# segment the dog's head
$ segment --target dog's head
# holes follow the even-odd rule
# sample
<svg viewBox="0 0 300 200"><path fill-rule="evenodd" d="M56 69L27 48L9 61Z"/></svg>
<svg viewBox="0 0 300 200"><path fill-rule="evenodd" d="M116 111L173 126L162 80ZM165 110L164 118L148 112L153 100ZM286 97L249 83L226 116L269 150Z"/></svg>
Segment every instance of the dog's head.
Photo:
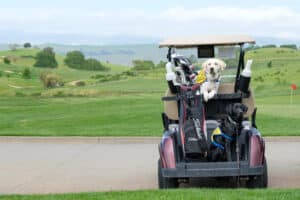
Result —
<svg viewBox="0 0 300 200"><path fill-rule="evenodd" d="M206 74L207 79L210 80L215 80L219 79L221 71L223 71L225 69L226 65L227 64L223 61L219 59L213 58L206 60L202 65L203 68Z"/></svg>

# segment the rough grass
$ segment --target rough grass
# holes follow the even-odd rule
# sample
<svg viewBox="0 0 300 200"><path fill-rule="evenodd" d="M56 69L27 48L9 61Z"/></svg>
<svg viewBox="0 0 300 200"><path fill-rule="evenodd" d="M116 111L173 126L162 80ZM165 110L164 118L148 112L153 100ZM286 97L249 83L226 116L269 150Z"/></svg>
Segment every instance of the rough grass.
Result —
<svg viewBox="0 0 300 200"><path fill-rule="evenodd" d="M7 200L54 200L89 200L91 199L96 200L100 199L113 200L122 199L138 200L142 199L147 200L147 199L152 200L157 199L164 200L162 199L185 200L195 199L204 200L214 200L218 199L227 200L250 200L254 199L259 200L286 200L290 199L292 200L300 198L300 190L294 189L277 189L255 190L250 190L242 189L238 190L226 189L180 189L176 190L156 190L144 191L114 192L92 193L66 194L62 194L54 195L56 194L46 195L18 195L0 196L0 199Z"/></svg>

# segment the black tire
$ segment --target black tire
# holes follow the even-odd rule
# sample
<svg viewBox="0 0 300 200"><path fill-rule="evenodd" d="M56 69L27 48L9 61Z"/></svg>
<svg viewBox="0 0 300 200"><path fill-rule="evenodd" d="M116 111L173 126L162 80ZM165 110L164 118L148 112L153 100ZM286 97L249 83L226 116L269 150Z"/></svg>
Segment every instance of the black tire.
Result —
<svg viewBox="0 0 300 200"><path fill-rule="evenodd" d="M250 188L267 188L268 184L268 175L267 162L265 157L264 159L263 170L263 174L259 176L250 177L247 183L247 187Z"/></svg>
<svg viewBox="0 0 300 200"><path fill-rule="evenodd" d="M179 184L177 179L175 178L171 178L163 177L162 174L162 168L161 161L159 158L158 163L158 183L159 189L165 189L178 188Z"/></svg>

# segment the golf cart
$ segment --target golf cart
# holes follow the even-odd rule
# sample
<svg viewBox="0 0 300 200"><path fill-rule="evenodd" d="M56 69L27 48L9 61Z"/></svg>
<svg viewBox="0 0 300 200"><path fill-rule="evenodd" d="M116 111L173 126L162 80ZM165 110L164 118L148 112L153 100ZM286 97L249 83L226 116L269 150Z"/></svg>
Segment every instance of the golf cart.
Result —
<svg viewBox="0 0 300 200"><path fill-rule="evenodd" d="M246 73L251 67L251 61L245 66L244 58L245 54L244 48L246 44L256 44L250 36L202 36L194 38L179 38L166 40L160 43L160 48L168 47L167 57L168 61L166 65L167 72L166 77L168 84L166 95L162 99L164 103L164 110L162 117L164 130L162 139L159 145L158 176L158 182L159 188L177 188L181 182L188 182L193 178L207 178L231 180L238 187L242 185L251 188L266 188L268 183L267 170L267 164L265 156L265 143L258 130L255 122L256 116L256 109L254 103L253 95L249 86L252 74ZM221 75L219 79L217 94L207 101L203 101L203 96L200 91L203 83L195 81L199 74L188 58L177 53L182 49L193 49L197 50L197 55L199 59L219 57L223 55L237 56L237 66L229 66ZM235 74L230 76L226 72L226 70ZM231 82L225 80L231 78Z"/></svg>

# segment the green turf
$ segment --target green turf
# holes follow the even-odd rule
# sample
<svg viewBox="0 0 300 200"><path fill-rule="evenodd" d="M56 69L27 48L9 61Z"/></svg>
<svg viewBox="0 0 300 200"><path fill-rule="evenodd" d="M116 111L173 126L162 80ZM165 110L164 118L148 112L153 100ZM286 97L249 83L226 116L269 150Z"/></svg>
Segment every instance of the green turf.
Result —
<svg viewBox="0 0 300 200"><path fill-rule="evenodd" d="M45 89L38 78L43 69L32 67L33 57L38 50L32 49L20 49L22 50L0 52L0 135L24 135L61 136L75 135L88 136L160 136L162 132L161 119L160 115L163 109L161 99L167 87L165 80L164 69L158 69L144 73L140 73L134 77L127 77L118 81L101 82L91 77L97 74L113 74L128 70L128 68L110 64L111 72L98 72L70 69L63 64L63 56L57 55L59 67L51 70L55 73L59 74L66 83L64 87L52 89ZM300 87L300 52L295 50L275 48L268 48L247 52L247 58L254 59L252 84L258 109L257 123L264 136L283 135L300 135L300 129L298 123L300 119L300 89L296 90L292 105L290 105L290 84L295 83ZM1 64L1 56L9 56L16 56L16 61L9 65ZM29 79L22 78L21 74L25 67L29 67L33 76ZM83 87L72 86L69 82L76 80L84 80L87 84ZM268 67L269 61L272 61L272 66Z"/></svg>
<svg viewBox="0 0 300 200"><path fill-rule="evenodd" d="M153 200L157 199L164 200L164 199L183 200L197 199L202 200L214 200L218 199L227 200L253 200L251 199L260 200L286 200L290 199L293 200L300 199L300 190L294 189L273 189L259 190L233 189L235 190L229 189L180 189L176 190L159 190L141 191L119 192L88 193L70 194L48 195L18 195L0 196L0 199L6 200L73 200L97 200L104 199L111 200L122 199L138 200L142 199L147 200L145 199Z"/></svg>
<svg viewBox="0 0 300 200"><path fill-rule="evenodd" d="M149 136L157 136L161 135L161 119L160 114L162 106L160 100L152 97L147 98L138 96L133 97L124 95L126 96L95 98L25 98L19 97L5 99L1 98L0 113L0 135L20 135L63 136L76 136L80 135L91 136L140 136L144 135Z"/></svg>

